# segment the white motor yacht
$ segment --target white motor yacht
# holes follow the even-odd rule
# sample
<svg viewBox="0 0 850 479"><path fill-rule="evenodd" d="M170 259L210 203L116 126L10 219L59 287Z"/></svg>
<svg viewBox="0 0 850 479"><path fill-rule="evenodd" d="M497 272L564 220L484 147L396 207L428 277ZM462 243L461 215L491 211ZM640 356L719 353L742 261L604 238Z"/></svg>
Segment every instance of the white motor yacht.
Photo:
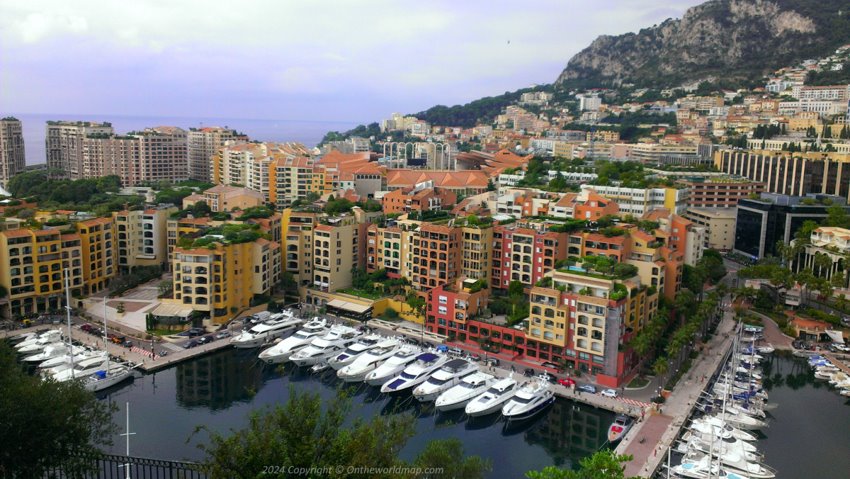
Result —
<svg viewBox="0 0 850 479"><path fill-rule="evenodd" d="M316 318L306 324L294 334L271 347L262 351L259 355L259 359L270 364L282 363L288 361L291 355L309 345L315 340L327 333L327 322L322 319Z"/></svg>
<svg viewBox="0 0 850 479"><path fill-rule="evenodd" d="M27 341L33 339L37 337L39 333L37 332L26 332L13 336L7 339L12 343L16 344Z"/></svg>
<svg viewBox="0 0 850 479"><path fill-rule="evenodd" d="M105 368L94 373L83 379L83 384L86 389L93 392L97 392L118 384L127 380L133 376L132 368L125 364L114 362L110 362Z"/></svg>
<svg viewBox="0 0 850 479"><path fill-rule="evenodd" d="M753 479L771 479L776 476L775 471L761 463L749 461L740 451L727 450L714 453L714 457L719 460L721 466L729 472L740 474ZM691 451L685 457L684 462L698 462L706 457L712 457L705 453L695 451Z"/></svg>
<svg viewBox="0 0 850 479"><path fill-rule="evenodd" d="M61 332L57 329L53 329L38 333L31 333L24 337L21 341L14 345L14 348L19 351L23 348L30 345L38 343L44 344L48 343L55 342L61 339Z"/></svg>
<svg viewBox="0 0 850 479"><path fill-rule="evenodd" d="M51 330L37 338L26 341L14 346L19 354L30 355L40 352L46 347L51 344L61 342L61 333L57 330Z"/></svg>
<svg viewBox="0 0 850 479"><path fill-rule="evenodd" d="M671 467L670 470L676 477L680 477L696 479L749 479L749 477L726 471L721 468L716 461L712 462L707 455L697 461L684 461L679 465Z"/></svg>
<svg viewBox="0 0 850 479"><path fill-rule="evenodd" d="M400 349L400 343L398 339L390 338L382 341L373 348L358 357L351 363L337 371L337 376L345 382L352 382L363 381L368 374L376 369L385 361L392 357Z"/></svg>
<svg viewBox="0 0 850 479"><path fill-rule="evenodd" d="M68 354L68 348L66 343L62 342L55 343L51 343L45 346L41 352L23 358L23 362L40 363L50 359L62 356Z"/></svg>
<svg viewBox="0 0 850 479"><path fill-rule="evenodd" d="M414 389L413 394L416 399L421 402L430 402L436 400L438 396L459 383L463 377L478 372L478 367L470 361L463 359L452 359L445 364L424 382Z"/></svg>
<svg viewBox="0 0 850 479"><path fill-rule="evenodd" d="M368 384L374 386L381 386L391 378L393 378L399 374L409 365L415 361L422 352L419 348L411 346L404 346L366 375L364 380Z"/></svg>
<svg viewBox="0 0 850 479"><path fill-rule="evenodd" d="M231 343L237 348L253 348L258 347L275 339L287 336L296 331L303 321L287 311L288 312L274 314L270 318L231 338Z"/></svg>
<svg viewBox="0 0 850 479"><path fill-rule="evenodd" d="M738 414L730 411L728 407L726 413L720 413L717 417L734 427L746 431L762 429L768 425L765 422L760 419L744 414Z"/></svg>
<svg viewBox="0 0 850 479"><path fill-rule="evenodd" d="M550 389L548 381L539 378L536 379L525 385L503 406L502 413L508 422L522 420L530 418L542 411L555 401L554 393Z"/></svg>
<svg viewBox="0 0 850 479"><path fill-rule="evenodd" d="M515 395L519 388L516 380L512 377L508 377L500 380L491 385L486 391L472 400L466 405L465 410L466 414L472 417L482 416L501 411L503 405Z"/></svg>
<svg viewBox="0 0 850 479"><path fill-rule="evenodd" d="M495 381L495 376L482 372L478 372L464 377L459 383L439 395L435 402L435 406L438 411L448 411L463 408L472 400L479 396L491 386Z"/></svg>
<svg viewBox="0 0 850 479"><path fill-rule="evenodd" d="M103 351L94 351L84 355L86 356L78 361L75 355L73 363L66 356L66 361L49 368L41 369L41 374L45 377L54 377L58 374L68 371L70 372L71 368L83 370L100 366L107 360L107 353ZM96 371L95 368L92 372Z"/></svg>
<svg viewBox="0 0 850 479"><path fill-rule="evenodd" d="M773 354L771 353L775 352L775 348L769 343L766 344L758 347L757 346L757 351L761 354L766 355Z"/></svg>
<svg viewBox="0 0 850 479"><path fill-rule="evenodd" d="M41 369L49 369L60 365L66 362L70 363L72 359L77 363L83 360L94 356L96 353L84 347L78 346L73 346L70 355L67 351L65 354L51 358L42 362L37 366Z"/></svg>
<svg viewBox="0 0 850 479"><path fill-rule="evenodd" d="M353 363L359 357L378 345L384 337L375 334L371 334L360 338L354 343L348 346L343 352L328 359L328 365L337 371Z"/></svg>
<svg viewBox="0 0 850 479"><path fill-rule="evenodd" d="M290 361L299 366L311 366L324 361L337 354L345 348L356 341L361 334L356 330L348 326L336 325L329 330L325 335L315 340L308 346L296 352L290 357Z"/></svg>
<svg viewBox="0 0 850 479"><path fill-rule="evenodd" d="M70 367L52 374L52 378L58 382L62 382L74 379L83 379L101 370L103 370L106 365L106 361L105 357L96 363L87 362L76 365L72 368Z"/></svg>
<svg viewBox="0 0 850 479"><path fill-rule="evenodd" d="M693 420L688 429L702 433L708 433L712 431L720 437L733 437L740 440L751 442L759 440L755 435L729 425L717 417L711 416L705 416L705 417Z"/></svg>
<svg viewBox="0 0 850 479"><path fill-rule="evenodd" d="M425 381L448 361L447 357L441 354L431 352L427 352L418 355L413 363L404 368L399 375L388 380L381 386L381 393L398 393L410 391Z"/></svg>
<svg viewBox="0 0 850 479"><path fill-rule="evenodd" d="M731 437L722 438L715 435L698 433L691 431L687 431L683 437L678 450L683 453L693 450L704 452L716 452L728 450L741 450L749 461L759 461L761 458L757 449L754 444Z"/></svg>

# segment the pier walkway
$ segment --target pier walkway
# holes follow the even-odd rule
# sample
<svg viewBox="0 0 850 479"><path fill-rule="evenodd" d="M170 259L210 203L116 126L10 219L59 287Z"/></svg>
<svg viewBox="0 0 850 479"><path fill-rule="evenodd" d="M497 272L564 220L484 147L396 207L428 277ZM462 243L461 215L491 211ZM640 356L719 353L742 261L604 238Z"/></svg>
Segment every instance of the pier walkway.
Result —
<svg viewBox="0 0 850 479"><path fill-rule="evenodd" d="M732 334L735 324L732 313L726 311L723 319L719 325L715 334L706 345L702 353L687 374L681 378L664 404L660 406L659 410L636 424L616 448L615 453L633 456L633 460L626 464L625 475L630 476L650 477L657 471L661 463L666 460L667 450L678 436L684 423L692 413L696 403L711 377L716 373L732 344L733 339Z"/></svg>

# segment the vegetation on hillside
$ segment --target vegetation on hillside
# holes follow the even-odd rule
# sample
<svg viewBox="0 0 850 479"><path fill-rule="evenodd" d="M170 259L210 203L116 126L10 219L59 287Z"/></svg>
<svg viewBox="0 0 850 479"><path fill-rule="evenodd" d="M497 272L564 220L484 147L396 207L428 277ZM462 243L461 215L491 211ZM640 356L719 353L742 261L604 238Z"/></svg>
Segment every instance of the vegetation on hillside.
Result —
<svg viewBox="0 0 850 479"><path fill-rule="evenodd" d="M63 209L93 212L98 215L103 215L129 207L143 204L143 198L139 196L122 196L116 195L121 187L120 178L116 176L109 176L93 179L71 180L49 178L46 171L33 171L19 174L15 176L9 181L7 188L13 197L37 202L40 208L49 209Z"/></svg>

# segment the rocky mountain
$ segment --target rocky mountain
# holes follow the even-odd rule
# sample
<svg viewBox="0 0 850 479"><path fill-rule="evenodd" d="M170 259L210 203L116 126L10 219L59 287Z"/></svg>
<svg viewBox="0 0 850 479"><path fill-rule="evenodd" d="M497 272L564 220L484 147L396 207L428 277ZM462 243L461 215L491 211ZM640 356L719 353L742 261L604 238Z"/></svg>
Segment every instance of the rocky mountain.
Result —
<svg viewBox="0 0 850 479"><path fill-rule="evenodd" d="M661 24L633 33L616 36L602 36L571 59L557 80L557 84L591 87L633 83L639 86L672 86L688 81L714 77L728 79L755 79L772 70L810 58L824 56L839 46L850 43L850 2L845 0L712 0L688 10L682 19L669 19Z"/></svg>

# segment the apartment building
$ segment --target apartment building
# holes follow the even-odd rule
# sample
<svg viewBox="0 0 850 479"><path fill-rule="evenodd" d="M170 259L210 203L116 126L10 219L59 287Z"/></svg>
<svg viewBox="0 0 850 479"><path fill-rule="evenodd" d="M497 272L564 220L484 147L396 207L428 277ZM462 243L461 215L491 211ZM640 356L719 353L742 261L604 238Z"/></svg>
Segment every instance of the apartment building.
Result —
<svg viewBox="0 0 850 479"><path fill-rule="evenodd" d="M678 184L688 189L689 193L687 203L689 208L734 208L740 199L759 194L764 190L764 184L744 179L710 177L701 179L690 179L677 181Z"/></svg>
<svg viewBox="0 0 850 479"><path fill-rule="evenodd" d="M118 250L114 241L115 237L116 224L114 218L96 218L91 220L81 221L76 224L77 230L81 240L83 263L83 294L88 295L104 290L117 272L117 254Z"/></svg>
<svg viewBox="0 0 850 479"><path fill-rule="evenodd" d="M356 206L351 213L332 217L322 216L318 218L318 223L313 229L313 279L311 287L320 291L332 293L340 289L349 288L352 284L352 269L357 268L363 268L366 264L366 250L367 228L368 224L378 217L380 213L368 213ZM312 301L308 293L308 302Z"/></svg>
<svg viewBox="0 0 850 479"><path fill-rule="evenodd" d="M480 315L487 305L490 289L484 288L474 280L468 279L446 284L441 284L427 293L426 312L426 322L425 326L428 331L447 336L452 340L466 341L468 338L466 332L469 321Z"/></svg>
<svg viewBox="0 0 850 479"><path fill-rule="evenodd" d="M278 209L283 209L291 205L294 201L306 199L309 193L322 194L324 191L324 176L318 171L314 171L313 159L304 157L297 157L293 158L276 158L269 166L269 202L276 205Z"/></svg>
<svg viewBox="0 0 850 479"><path fill-rule="evenodd" d="M617 215L619 212L619 205L614 201L598 194L594 190L588 189L583 189L581 195L578 196L573 207L573 218L591 221L597 221L603 217Z"/></svg>
<svg viewBox="0 0 850 479"><path fill-rule="evenodd" d="M212 225L212 221L209 217L195 218L190 217L184 218L169 218L166 223L167 239L166 238L167 259L169 263L173 263L173 258L174 250L177 246L178 239L185 236L196 235L204 231Z"/></svg>
<svg viewBox="0 0 850 479"><path fill-rule="evenodd" d="M122 186L135 186L141 181L140 170L140 143L136 137L109 135L90 135L82 139L82 168L79 178L96 178L104 176L115 175L120 177Z"/></svg>
<svg viewBox="0 0 850 479"><path fill-rule="evenodd" d="M22 132L22 126L21 121L13 117L0 118L0 185L5 185L14 176L19 173L24 171L26 167L25 148Z"/></svg>
<svg viewBox="0 0 850 479"><path fill-rule="evenodd" d="M101 123L77 121L48 121L46 125L45 143L47 168L52 176L74 179L84 178L83 155L83 145L84 139L90 136L96 136L111 137L114 133L111 123Z"/></svg>
<svg viewBox="0 0 850 479"><path fill-rule="evenodd" d="M452 191L430 187L428 183L412 188L404 188L391 191L381 198L382 207L385 214L396 214L413 212L436 211L442 209L449 209L456 203L457 195Z"/></svg>
<svg viewBox="0 0 850 479"><path fill-rule="evenodd" d="M476 281L483 281L487 286L491 283L493 242L494 227L490 225L472 225L467 223L461 226L461 278Z"/></svg>
<svg viewBox="0 0 850 479"><path fill-rule="evenodd" d="M59 309L64 305L64 296L65 292L62 251L62 234L58 229L41 230L20 229L0 232L0 283L9 294L0 304L0 310L5 318L12 318ZM80 272L78 267L76 282L79 291Z"/></svg>
<svg viewBox="0 0 850 479"><path fill-rule="evenodd" d="M263 195L259 192L246 188L222 185L217 185L199 194L192 195L184 200L184 208L198 201L204 201L209 205L212 212L227 212L237 210L242 210L263 205L264 201Z"/></svg>
<svg viewBox="0 0 850 479"><path fill-rule="evenodd" d="M518 281L528 288L532 286L550 271L554 269L557 262L567 258L567 234L550 231L546 230L542 225L536 225L542 229L532 229L530 224L512 224L504 226L498 225L494 228L491 279L491 284L494 289L507 289L512 281Z"/></svg>
<svg viewBox="0 0 850 479"><path fill-rule="evenodd" d="M230 143L248 141L248 136L231 129L219 127L190 128L187 134L188 178L206 182L211 181L211 167L212 159L220 148Z"/></svg>
<svg viewBox="0 0 850 479"><path fill-rule="evenodd" d="M546 276L551 279L551 286L534 286L530 292L530 314L525 341L525 354L532 358L566 364L568 368L595 375L598 383L616 387L622 382L636 363L636 358L624 347L631 335L640 330L655 313L658 303L657 292L643 285L637 277L624 279L591 276L578 272L555 271Z"/></svg>
<svg viewBox="0 0 850 479"><path fill-rule="evenodd" d="M683 216L695 224L706 229L704 247L714 249L720 251L730 251L734 248L735 232L735 227L737 212L735 208L688 208Z"/></svg>
<svg viewBox="0 0 850 479"><path fill-rule="evenodd" d="M403 251L406 237L403 233L402 228L395 226L380 227L370 223L367 227L366 254L366 270L370 273L380 270L385 270L390 278L396 279L407 276L404 270Z"/></svg>
<svg viewBox="0 0 850 479"><path fill-rule="evenodd" d="M180 181L188 179L187 132L181 128L170 126L158 126L160 127L147 128L141 132L128 134L139 139L139 181L154 182L162 180L167 181Z"/></svg>
<svg viewBox="0 0 850 479"><path fill-rule="evenodd" d="M310 211L300 211L287 208L282 212L282 229L285 240L285 253L283 270L287 273L292 274L293 278L299 285L303 286L313 283L313 231L318 222L318 213Z"/></svg>
<svg viewBox="0 0 850 479"><path fill-rule="evenodd" d="M810 243L806 245L803 254L792 262L792 269L796 272L807 269L817 276L830 280L836 275L844 271L844 264L847 255L850 251L850 230L837 227L819 227L813 231L810 237ZM828 265L821 265L817 257L825 257L830 259ZM846 286L848 280L845 276L844 285Z"/></svg>
<svg viewBox="0 0 850 479"><path fill-rule="evenodd" d="M699 163L701 159L698 153L698 147L695 145L687 145L647 143L637 143L630 146L630 159L646 164L686 164Z"/></svg>
<svg viewBox="0 0 850 479"><path fill-rule="evenodd" d="M126 210L113 213L116 229L118 252L118 266L119 270L126 272L137 266L146 266L165 265L168 261L167 234L167 224L170 215L178 210L175 206L160 205L138 210Z"/></svg>
<svg viewBox="0 0 850 479"><path fill-rule="evenodd" d="M850 154L810 152L806 153L794 153L758 150L719 150L714 157L715 165L719 170L731 175L738 175L763 184L765 193L777 193L782 195L803 196L810 194L835 195L850 199Z"/></svg>
<svg viewBox="0 0 850 479"><path fill-rule="evenodd" d="M665 208L676 214L684 212L687 207L689 192L686 188L657 187L653 188L631 188L616 186L582 185L582 190L591 189L600 195L617 203L620 214L625 215L629 214L639 217L654 209Z"/></svg>
<svg viewBox="0 0 850 479"><path fill-rule="evenodd" d="M422 223L419 228L419 237L414 239L413 262L413 287L418 290L425 291L432 289L442 284L454 283L461 276L461 246L462 232L460 228L430 223Z"/></svg>
<svg viewBox="0 0 850 479"><path fill-rule="evenodd" d="M279 282L281 277L281 260L280 245L262 238L253 241L239 243L213 242L214 249L202 248L175 248L173 268L174 301L194 310L209 313L212 324L223 324L251 305L251 301L255 296L269 294L273 286Z"/></svg>

